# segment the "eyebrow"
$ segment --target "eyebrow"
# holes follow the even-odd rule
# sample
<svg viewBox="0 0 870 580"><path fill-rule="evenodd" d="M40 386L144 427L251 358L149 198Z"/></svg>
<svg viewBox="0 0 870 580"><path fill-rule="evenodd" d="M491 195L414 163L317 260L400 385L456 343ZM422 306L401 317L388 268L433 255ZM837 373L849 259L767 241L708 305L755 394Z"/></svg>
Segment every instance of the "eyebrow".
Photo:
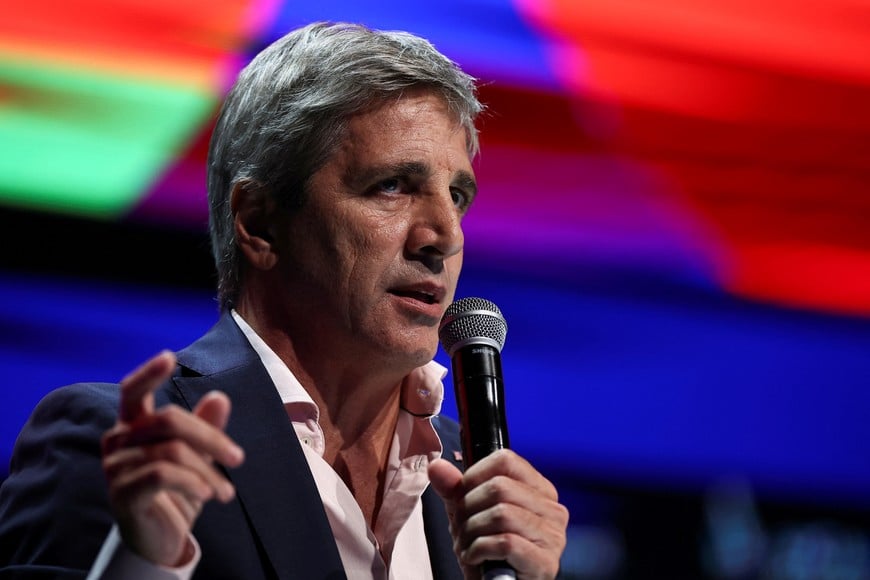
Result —
<svg viewBox="0 0 870 580"><path fill-rule="evenodd" d="M345 182L352 185L368 184L373 181L396 175L400 175L427 179L432 172L428 164L417 161L408 161L392 164L374 165L359 169L351 169L345 177ZM476 181L473 174L461 169L451 183L468 191L472 197L476 195L478 190Z"/></svg>
<svg viewBox="0 0 870 580"><path fill-rule="evenodd" d="M454 182L455 183L464 189L467 190L471 198L469 202L475 198L478 192L478 188L476 180L472 174L464 170L459 172Z"/></svg>
<svg viewBox="0 0 870 580"><path fill-rule="evenodd" d="M348 176L349 181L364 184L391 176L398 175L404 175L422 178L426 178L431 174L431 170L427 164L417 161L410 161L391 164L371 165L367 166L361 170L357 168L352 168Z"/></svg>

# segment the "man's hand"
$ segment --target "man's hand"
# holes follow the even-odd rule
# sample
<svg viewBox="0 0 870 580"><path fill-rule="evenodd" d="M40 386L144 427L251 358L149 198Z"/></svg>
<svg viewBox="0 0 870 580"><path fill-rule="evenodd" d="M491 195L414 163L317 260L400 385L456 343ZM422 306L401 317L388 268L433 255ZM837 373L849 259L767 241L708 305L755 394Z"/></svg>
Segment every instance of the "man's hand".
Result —
<svg viewBox="0 0 870 580"><path fill-rule="evenodd" d="M102 438L103 468L108 481L110 502L124 542L133 552L156 564L175 567L187 563L193 554L188 535L204 503L214 498L222 502L229 502L236 494L233 486L214 465L215 461L229 467L240 466L244 457L243 451L223 432L230 414L230 400L221 392L212 392L202 398L192 413L172 404L155 410L153 391L171 376L176 364L175 355L165 350L145 363L121 381L119 417L116 423Z"/></svg>
<svg viewBox="0 0 870 580"><path fill-rule="evenodd" d="M518 579L553 579L558 572L561 555L566 545L566 531L569 517L568 510L558 502L558 495L554 486L525 460L512 451L504 449L487 456L468 468L464 475L447 461L440 459L430 464L429 475L433 487L445 501L451 524L451 533L454 539L454 549L467 578L480 578L480 565L485 561L505 560L516 570Z"/></svg>

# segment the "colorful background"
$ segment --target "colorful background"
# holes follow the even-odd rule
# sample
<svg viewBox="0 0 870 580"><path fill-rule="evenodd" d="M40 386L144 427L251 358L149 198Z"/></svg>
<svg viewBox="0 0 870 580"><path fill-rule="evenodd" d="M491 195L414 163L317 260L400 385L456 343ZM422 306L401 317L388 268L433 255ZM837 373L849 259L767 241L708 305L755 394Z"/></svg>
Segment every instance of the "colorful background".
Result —
<svg viewBox="0 0 870 580"><path fill-rule="evenodd" d="M0 465L6 465L16 435L36 402L51 388L81 380L115 380L160 348L182 348L216 320L212 268L207 248L204 161L213 119L223 93L252 54L293 27L315 20L345 20L421 34L479 79L489 111L481 123L482 155L476 166L482 193L466 220L467 262L459 294L484 296L500 305L510 325L503 357L512 443L557 482L572 513L571 537L563 567L568 577L858 578L870 575L870 108L870 6L864 0L664 0L648 3L619 0L261 1L80 0L16 3L5 8L0 29L0 368L5 384L0 423Z"/></svg>

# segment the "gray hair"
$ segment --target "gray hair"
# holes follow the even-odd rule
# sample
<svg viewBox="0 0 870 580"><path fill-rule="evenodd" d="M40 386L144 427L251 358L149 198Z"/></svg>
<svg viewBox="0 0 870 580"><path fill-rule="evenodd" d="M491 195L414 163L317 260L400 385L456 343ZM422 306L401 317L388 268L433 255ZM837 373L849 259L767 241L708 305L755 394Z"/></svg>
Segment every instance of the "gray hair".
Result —
<svg viewBox="0 0 870 580"><path fill-rule="evenodd" d="M209 232L218 276L218 298L221 310L233 308L240 292L242 261L236 244L230 198L233 186L241 182L250 188L263 188L283 208L291 211L305 203L306 182L325 162L340 141L350 118L418 87L440 94L467 134L469 154L473 157L479 151L475 120L483 108L476 95L476 80L439 52L429 41L405 32L373 30L358 24L317 22L291 32L261 51L242 71L223 104L211 140L208 159Z"/></svg>

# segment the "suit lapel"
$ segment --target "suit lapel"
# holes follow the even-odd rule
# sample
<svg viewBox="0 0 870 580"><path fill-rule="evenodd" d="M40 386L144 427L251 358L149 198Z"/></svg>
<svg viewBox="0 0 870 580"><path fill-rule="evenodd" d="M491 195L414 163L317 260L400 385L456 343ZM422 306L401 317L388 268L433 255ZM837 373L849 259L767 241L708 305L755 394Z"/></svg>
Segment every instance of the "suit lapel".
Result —
<svg viewBox="0 0 870 580"><path fill-rule="evenodd" d="M443 501L430 485L421 497L424 523L424 532L426 537L430 562L435 580L463 580L464 577L453 550L453 539L449 532L449 521ZM442 443L442 457L462 470L462 465L454 453L459 447L458 433L455 424L446 421L440 417L435 417L432 421Z"/></svg>
<svg viewBox="0 0 870 580"><path fill-rule="evenodd" d="M443 502L434 490L429 486L422 496L422 504L424 524L424 528L434 580L460 580L464 578L453 550L453 542L449 530L449 522Z"/></svg>
<svg viewBox="0 0 870 580"><path fill-rule="evenodd" d="M233 406L226 432L246 451L244 465L230 471L229 475L237 491L237 498L248 517L253 533L257 536L278 577L282 579L336 579L345 577L340 558L320 497L303 452L272 381L244 336L229 316L225 315L210 333L178 355L186 376L177 377L175 381L181 395L192 408L207 391L218 389L228 394Z"/></svg>

